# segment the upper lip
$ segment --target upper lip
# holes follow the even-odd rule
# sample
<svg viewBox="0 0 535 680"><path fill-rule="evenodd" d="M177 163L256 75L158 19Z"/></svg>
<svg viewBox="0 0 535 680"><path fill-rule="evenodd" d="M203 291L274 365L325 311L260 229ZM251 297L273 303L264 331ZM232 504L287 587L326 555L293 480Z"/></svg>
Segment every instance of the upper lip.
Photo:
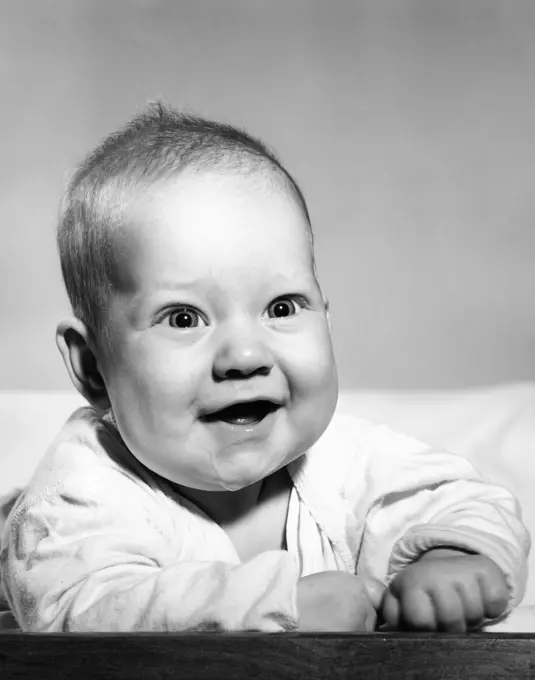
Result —
<svg viewBox="0 0 535 680"><path fill-rule="evenodd" d="M231 401L223 401L208 405L201 410L200 417L208 419L227 409L240 405L252 404L262 402L272 405L274 409L283 405L283 400L279 398L275 398L270 396L258 395L258 396L234 399Z"/></svg>

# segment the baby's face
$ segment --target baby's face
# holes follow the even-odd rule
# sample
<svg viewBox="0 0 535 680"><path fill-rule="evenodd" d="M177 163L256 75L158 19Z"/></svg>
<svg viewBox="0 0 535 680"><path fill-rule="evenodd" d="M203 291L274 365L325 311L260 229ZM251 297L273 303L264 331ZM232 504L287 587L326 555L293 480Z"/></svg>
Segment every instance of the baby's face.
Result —
<svg viewBox="0 0 535 680"><path fill-rule="evenodd" d="M299 456L322 435L332 416L337 398L337 379L325 305L313 272L306 220L290 193L256 175L252 180L235 174L188 174L155 189L137 201L114 248L122 278L121 292L112 294L109 320L111 343L100 363L118 428L129 449L146 467L180 485L203 490L237 490L263 478Z"/></svg>

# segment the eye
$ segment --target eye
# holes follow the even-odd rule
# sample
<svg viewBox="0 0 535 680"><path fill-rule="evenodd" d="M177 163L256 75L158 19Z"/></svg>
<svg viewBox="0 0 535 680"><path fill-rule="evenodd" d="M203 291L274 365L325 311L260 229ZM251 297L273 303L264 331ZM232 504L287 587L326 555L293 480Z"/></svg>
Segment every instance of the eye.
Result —
<svg viewBox="0 0 535 680"><path fill-rule="evenodd" d="M184 330L195 328L201 325L206 325L199 313L195 309L188 307L181 307L173 310L167 315L169 325L173 328Z"/></svg>
<svg viewBox="0 0 535 680"><path fill-rule="evenodd" d="M283 297L275 300L269 305L267 310L269 318L284 318L296 315L304 306L304 302L292 297Z"/></svg>

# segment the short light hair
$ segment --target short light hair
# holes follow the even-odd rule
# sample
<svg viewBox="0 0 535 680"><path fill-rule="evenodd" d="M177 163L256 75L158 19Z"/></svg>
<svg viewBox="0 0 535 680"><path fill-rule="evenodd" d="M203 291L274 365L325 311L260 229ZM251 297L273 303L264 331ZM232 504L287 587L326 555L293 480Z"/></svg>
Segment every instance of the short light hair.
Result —
<svg viewBox="0 0 535 680"><path fill-rule="evenodd" d="M139 191L171 177L188 168L202 170L223 169L247 174L263 168L270 170L294 196L304 213L312 242L313 237L307 205L299 186L274 153L260 141L238 128L181 112L157 101L116 132L107 137L79 166L69 183L62 202L57 237L63 278L73 311L95 337L104 330L103 315L107 308L110 293L119 285L110 235L114 227L119 225L125 207Z"/></svg>

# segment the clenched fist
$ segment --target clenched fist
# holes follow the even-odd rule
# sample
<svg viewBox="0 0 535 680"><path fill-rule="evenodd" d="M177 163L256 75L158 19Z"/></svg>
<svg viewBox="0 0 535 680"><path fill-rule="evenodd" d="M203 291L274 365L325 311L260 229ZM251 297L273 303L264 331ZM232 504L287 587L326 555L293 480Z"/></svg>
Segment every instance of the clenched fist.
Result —
<svg viewBox="0 0 535 680"><path fill-rule="evenodd" d="M485 619L495 618L504 612L508 602L509 594L504 575L497 565L487 557L446 550L437 550L429 552L394 577L384 594L380 609L382 617L389 626L411 630L455 632L461 633L480 626Z"/></svg>
<svg viewBox="0 0 535 680"><path fill-rule="evenodd" d="M309 575L299 580L297 590L297 601L300 623L298 631L360 632L375 630L377 616L376 611L381 601L384 588L379 582L372 581L364 583L362 579L349 573L338 571L327 571Z"/></svg>

